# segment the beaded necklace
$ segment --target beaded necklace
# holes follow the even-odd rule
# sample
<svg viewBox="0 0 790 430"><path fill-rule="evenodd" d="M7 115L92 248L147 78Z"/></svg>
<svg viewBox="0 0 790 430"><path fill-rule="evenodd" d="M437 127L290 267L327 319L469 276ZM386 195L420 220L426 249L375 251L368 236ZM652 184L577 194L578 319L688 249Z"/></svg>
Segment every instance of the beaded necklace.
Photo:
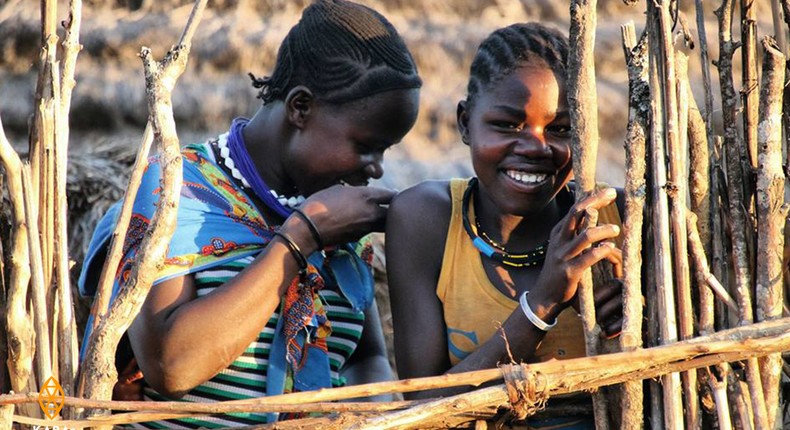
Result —
<svg viewBox="0 0 790 430"><path fill-rule="evenodd" d="M265 205L284 218L291 214L292 209L304 202L305 197L300 195L288 197L269 188L259 174L252 161L244 143L242 132L249 120L242 118L235 118L232 123L230 132L220 137L217 144L223 163L231 171L231 175L242 183L244 187L250 189Z"/></svg>
<svg viewBox="0 0 790 430"><path fill-rule="evenodd" d="M538 246L534 249L523 253L514 253L509 251L502 245L492 240L480 227L479 221L476 216L474 225L470 222L468 213L472 195L477 185L477 178L471 178L464 193L462 203L462 217L464 229L471 239L474 246L484 255L489 258L502 264L514 267L525 267L536 266L545 260L545 253L549 242L548 240Z"/></svg>

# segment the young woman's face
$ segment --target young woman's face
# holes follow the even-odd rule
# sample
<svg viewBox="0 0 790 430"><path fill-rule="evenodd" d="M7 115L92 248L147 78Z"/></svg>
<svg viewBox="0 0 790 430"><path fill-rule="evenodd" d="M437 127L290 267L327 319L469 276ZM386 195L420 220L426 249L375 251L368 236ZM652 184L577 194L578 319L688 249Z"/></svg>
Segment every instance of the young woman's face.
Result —
<svg viewBox="0 0 790 430"><path fill-rule="evenodd" d="M378 179L383 175L382 160L384 151L393 145L399 143L416 121L419 101L419 89L388 91L341 105L316 102L307 123L300 131L297 144L292 146L287 156L288 170L294 184L300 193L306 196L341 182L353 185L366 185L370 179Z"/></svg>
<svg viewBox="0 0 790 430"><path fill-rule="evenodd" d="M485 195L495 203L502 212L525 216L542 211L571 177L572 171L570 120L564 85L546 65L538 63L525 65L515 70L478 95L470 111L462 106L459 110L459 128L471 148L473 166Z"/></svg>

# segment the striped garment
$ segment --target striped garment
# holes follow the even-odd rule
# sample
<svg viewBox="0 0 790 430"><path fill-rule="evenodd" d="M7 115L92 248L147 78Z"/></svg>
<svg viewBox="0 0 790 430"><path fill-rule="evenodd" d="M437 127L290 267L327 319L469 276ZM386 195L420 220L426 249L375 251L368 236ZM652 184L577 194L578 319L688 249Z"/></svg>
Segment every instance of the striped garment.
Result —
<svg viewBox="0 0 790 430"><path fill-rule="evenodd" d="M230 366L206 382L196 387L180 400L191 402L211 402L261 397L266 396L266 375L270 348L279 315L276 311L270 318L262 332ZM361 336L364 319L364 312L354 312L347 300L335 291L322 289L319 293L327 310L327 316L331 322L332 332L327 339L332 383L333 387L341 386L346 383L339 373L355 349ZM199 428L221 428L266 423L266 415L262 413L235 413L185 419L158 421L135 424L132 428L190 429ZM254 260L254 256L248 256L195 274L197 296L204 296L223 284L236 275ZM153 401L171 401L146 385L144 392L145 399Z"/></svg>

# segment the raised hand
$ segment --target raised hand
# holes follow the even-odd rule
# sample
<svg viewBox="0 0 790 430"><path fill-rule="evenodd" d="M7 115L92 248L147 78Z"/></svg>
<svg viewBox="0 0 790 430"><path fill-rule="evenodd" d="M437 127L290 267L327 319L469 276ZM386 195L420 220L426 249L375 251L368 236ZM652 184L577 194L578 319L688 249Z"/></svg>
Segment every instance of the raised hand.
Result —
<svg viewBox="0 0 790 430"><path fill-rule="evenodd" d="M530 291L530 304L543 307L555 315L570 304L576 295L578 284L585 269L603 260L609 260L617 267L621 259L619 251L611 240L620 234L619 226L609 224L600 226L582 227L582 220L585 214L596 211L612 203L616 197L616 191L610 187L595 192L576 203L552 231L544 265L537 283Z"/></svg>
<svg viewBox="0 0 790 430"><path fill-rule="evenodd" d="M383 232L385 224L387 211L389 203L397 192L379 187L363 186L350 186L336 185L320 191L310 196L299 208L313 221L325 245L344 243L354 241L371 232ZM290 224L292 216L286 224Z"/></svg>

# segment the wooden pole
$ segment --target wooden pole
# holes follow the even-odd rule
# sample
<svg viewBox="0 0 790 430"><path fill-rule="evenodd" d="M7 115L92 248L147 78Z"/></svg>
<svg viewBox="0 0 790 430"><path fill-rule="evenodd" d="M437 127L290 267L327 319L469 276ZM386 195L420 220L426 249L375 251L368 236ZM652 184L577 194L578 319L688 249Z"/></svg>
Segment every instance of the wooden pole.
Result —
<svg viewBox="0 0 790 430"><path fill-rule="evenodd" d="M757 183L758 254L756 276L757 321L764 321L781 317L783 300L783 267L784 231L788 208L784 201L785 177L782 166L782 98L785 79L785 57L771 37L765 37L762 42L763 47L762 88L760 95L758 149L759 165ZM774 411L778 410L782 359L780 355L771 355L760 360L760 368L767 414L768 428L773 429L776 418Z"/></svg>
<svg viewBox="0 0 790 430"><path fill-rule="evenodd" d="M653 219L654 241L654 258L656 263L657 315L659 322L661 344L670 344L678 340L671 255L668 193L665 144L677 138L677 105L675 91L674 56L670 26L669 2L648 2L648 15L650 39L651 81L651 97L653 101L653 118L651 138L651 161L653 172L652 190L654 198ZM683 413L680 378L675 373L662 377L664 416L664 428L671 430L679 430L683 428Z"/></svg>
<svg viewBox="0 0 790 430"><path fill-rule="evenodd" d="M78 345L76 324L70 279L68 240L68 206L66 197L69 130L69 114L72 90L75 84L74 75L77 56L81 48L78 40L81 23L81 0L70 0L69 18L65 22L65 37L62 43L63 57L60 79L60 104L57 117L57 126L55 178L57 202L55 209L55 272L55 280L60 307L56 323L58 332L58 354L59 382L66 395L74 394Z"/></svg>
<svg viewBox="0 0 790 430"><path fill-rule="evenodd" d="M624 274L623 309L624 316L620 343L621 351L632 351L642 347L642 325L643 317L641 268L642 264L642 241L646 186L646 138L650 99L647 69L647 38L643 36L637 45L633 21L621 27L623 46L629 77L629 119L625 147L626 151L625 218L623 237L623 270ZM643 389L641 381L630 381L623 384L621 402L621 429L643 429Z"/></svg>
<svg viewBox="0 0 790 430"><path fill-rule="evenodd" d="M28 249L31 265L31 292L33 308L33 318L36 336L36 353L34 362L37 376L41 384L52 376L52 368L48 317L46 311L46 296L40 244L38 240L39 236L38 226L35 220L37 212L34 208L31 173L29 166L23 166L21 171L25 206L26 221L28 226Z"/></svg>
<svg viewBox="0 0 790 430"><path fill-rule="evenodd" d="M32 318L27 309L29 283L31 278L30 261L28 242L28 227L25 216L24 189L22 178L22 161L7 139L0 120L0 160L6 173L6 179L12 210L13 227L11 231L9 262L9 280L7 294L5 316L5 324L7 328L8 350L8 369L12 389L19 392L36 391L36 379L33 371L34 337ZM33 414L36 408L27 406L22 412Z"/></svg>
<svg viewBox="0 0 790 430"><path fill-rule="evenodd" d="M722 94L723 114L725 129L724 139L726 150L730 223L732 242L733 270L735 274L735 290L740 309L739 324L750 324L753 320L751 292L752 284L750 268L749 243L751 235L751 224L747 211L751 204L748 197L751 193L745 191L744 184L749 181L743 171L744 165L748 165L746 158L747 150L739 139L736 121L737 113L737 102L732 75L732 57L736 46L732 40L731 30L733 6L733 0L725 0L716 12L719 22L720 58L718 64ZM749 359L746 366L747 379L756 428L767 428L767 419L757 359Z"/></svg>
<svg viewBox="0 0 790 430"><path fill-rule="evenodd" d="M175 228L178 201L182 184L182 159L172 111L171 94L177 80L185 69L192 38L206 4L206 0L197 0L179 42L159 64L153 60L149 49L144 48L141 53L145 70L150 123L160 147L160 161L162 169L160 202L140 246L140 252L128 280L119 292L105 319L101 320L89 339L80 381L83 395L95 399L109 399L117 376L114 360L114 352L121 337L138 313L166 255L167 248Z"/></svg>
<svg viewBox="0 0 790 430"><path fill-rule="evenodd" d="M742 76L742 95L744 138L749 157L749 166L754 170L757 166L757 130L759 95L759 86L757 64L756 9L755 0L740 0L741 12L741 34Z"/></svg>
<svg viewBox="0 0 790 430"><path fill-rule="evenodd" d="M737 303L734 301L726 290L711 272L709 268L700 235L697 229L697 217L692 211L687 214L687 228L689 236L688 241L688 251L694 262L700 295L701 297L705 290L711 297L712 303L714 293L725 304L734 311L738 310ZM700 331L709 334L714 332L712 319L705 319L705 326L701 326Z"/></svg>
<svg viewBox="0 0 790 430"><path fill-rule="evenodd" d="M688 75L688 58L683 52L675 51L675 74L676 126L675 139L668 139L669 177L672 188L670 203L671 228L678 315L678 324L680 339L684 340L694 337L694 316L691 293L691 281L689 264L688 241L686 218L687 211L686 202L688 194L687 183L689 174L687 169L688 153L688 114L689 108L688 95L690 90L684 77ZM684 395L684 409L687 429L700 429L700 413L698 400L696 372L685 372L681 374L682 387Z"/></svg>
<svg viewBox="0 0 790 430"><path fill-rule="evenodd" d="M570 43L570 53L568 63L568 98L572 129L572 147L574 176L577 184L576 193L578 200L595 189L595 173L598 143L597 96L594 63L594 51L595 31L597 23L596 0L570 0L570 13L571 19L569 35ZM586 353L589 357L599 354L601 328L596 324L592 274L591 270L586 270L581 279L578 289L579 305L584 328ZM605 430L609 428L606 401L601 392L592 393L596 430Z"/></svg>

